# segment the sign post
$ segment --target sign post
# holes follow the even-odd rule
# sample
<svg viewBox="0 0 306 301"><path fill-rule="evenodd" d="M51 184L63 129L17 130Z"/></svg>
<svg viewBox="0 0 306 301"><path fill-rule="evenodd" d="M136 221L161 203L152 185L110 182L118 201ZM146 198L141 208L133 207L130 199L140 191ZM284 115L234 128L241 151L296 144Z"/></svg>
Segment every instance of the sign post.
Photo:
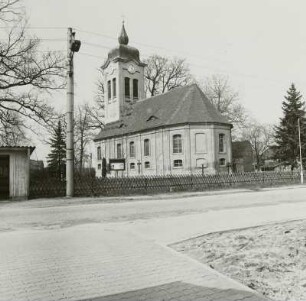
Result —
<svg viewBox="0 0 306 301"><path fill-rule="evenodd" d="M125 159L109 159L109 164L111 172L112 171L121 171L125 170Z"/></svg>

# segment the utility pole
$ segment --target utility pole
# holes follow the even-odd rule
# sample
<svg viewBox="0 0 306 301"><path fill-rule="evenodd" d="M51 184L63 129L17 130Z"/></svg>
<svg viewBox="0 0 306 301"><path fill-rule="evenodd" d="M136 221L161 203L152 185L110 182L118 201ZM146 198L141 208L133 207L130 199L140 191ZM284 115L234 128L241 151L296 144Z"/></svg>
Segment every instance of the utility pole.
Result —
<svg viewBox="0 0 306 301"><path fill-rule="evenodd" d="M81 43L79 40L75 40L75 32L72 31L72 28L68 28L67 45L67 93L67 108L66 113L67 133L66 140L66 197L73 197L74 191L74 134L73 130L74 122L74 75L73 60L74 52L78 52L80 48Z"/></svg>
<svg viewBox="0 0 306 301"><path fill-rule="evenodd" d="M301 184L303 184L303 170L302 157L301 142L301 138L300 123L300 118L298 118L298 127L299 143L299 147L300 163L300 174Z"/></svg>

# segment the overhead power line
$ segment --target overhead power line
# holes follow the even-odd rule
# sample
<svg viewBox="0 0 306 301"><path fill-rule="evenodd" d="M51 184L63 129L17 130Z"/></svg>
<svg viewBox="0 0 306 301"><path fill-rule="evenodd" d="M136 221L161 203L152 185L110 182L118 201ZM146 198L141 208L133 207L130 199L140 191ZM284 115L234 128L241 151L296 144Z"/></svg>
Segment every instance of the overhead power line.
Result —
<svg viewBox="0 0 306 301"><path fill-rule="evenodd" d="M157 46L139 42L132 43L141 46L148 47L148 48L161 50L169 52L176 53L179 55L182 55L190 57L195 57L201 59L205 59L203 56L203 55L194 54L189 52L177 50L170 49L165 47ZM80 29L78 28L75 29L81 32L94 35L103 37L114 40L118 40L115 37L101 33L94 32ZM210 61L212 56L208 56L206 57L207 61L209 59ZM220 63L222 63L226 62L219 59Z"/></svg>
<svg viewBox="0 0 306 301"><path fill-rule="evenodd" d="M79 54L86 56L97 58L101 59L105 59L105 55L104 57L91 54L83 52L79 52Z"/></svg>
<svg viewBox="0 0 306 301"><path fill-rule="evenodd" d="M90 31L82 30L78 28L75 29L78 31L84 33L95 35L105 37L113 40L117 40L118 39L112 36L100 33Z"/></svg>
<svg viewBox="0 0 306 301"><path fill-rule="evenodd" d="M42 30L48 29L53 30L62 29L60 30L64 29L67 30L67 27L51 27L35 26L0 26L1 29L10 29L17 28L34 29L44 29Z"/></svg>
<svg viewBox="0 0 306 301"><path fill-rule="evenodd" d="M52 42L53 41L55 42L62 41L60 42L65 41L66 43L66 40L61 38L42 38L37 37L33 38L23 38L22 40L26 41L35 40L48 41ZM0 38L1 41L5 41L8 39Z"/></svg>
<svg viewBox="0 0 306 301"><path fill-rule="evenodd" d="M95 47L102 48L110 50L112 48L110 47L99 44L92 43L88 42L84 42L82 39L82 44L91 46Z"/></svg>
<svg viewBox="0 0 306 301"><path fill-rule="evenodd" d="M188 58L193 57L202 61L216 62L220 64L226 62L219 59L213 56L207 56L199 55L183 51L175 50L167 48L143 43L135 42L134 44L146 47L152 49L157 49L172 53L183 54ZM73 28L82 33L84 33L98 36L113 40L117 40L117 38L103 33L99 33L78 28ZM46 26L26 26L26 29L57 30L61 30L68 29L65 27L59 27L55 26L51 27ZM232 74L234 76L254 78L259 78L258 76L249 74L245 74L238 72L233 72L235 71L228 72L225 70L221 70L218 68L216 68L219 72ZM86 42L82 40L82 45L87 45L92 47L101 48L108 50L112 49L112 47L96 43ZM66 42L66 39L62 38L38 38L37 39L42 41L49 42ZM212 70L212 68L198 64L187 62L189 65L199 69ZM105 56L100 56L84 52L80 52L81 55L95 58L100 59L105 59ZM266 78L264 79L274 83L278 83L279 82L273 79ZM14 28L14 26L11 27L7 26L2 26L1 29L8 28ZM36 38L27 38L24 40L33 40ZM150 56L150 52L145 51L146 55ZM2 41L6 39L0 39ZM58 51L63 51L61 50L55 50ZM43 50L39 52L44 52Z"/></svg>
<svg viewBox="0 0 306 301"><path fill-rule="evenodd" d="M153 49L161 50L169 52L176 53L179 55L183 55L189 57L194 57L198 58L202 60L212 60L211 56L209 56L205 58L201 55L195 54L189 52L170 49L165 47L157 46L139 42L134 42L134 44L141 46L142 46ZM102 33L101 33L85 30L78 28L73 28L73 29L83 33L94 35L102 37L113 40L117 40L117 37L112 36ZM65 27L51 27L45 26L47 27L41 26L27 26L24 28L29 29L40 29L59 30L68 29ZM111 47L109 47L98 44L87 42L82 42L82 44L85 44L90 46L102 48L107 49L111 49ZM64 39L48 39L40 38L40 40L47 41L67 41ZM224 61L217 59L220 63L224 63ZM0 27L1 28L12 28L14 27L9 27L5 26L7 27ZM216 60L216 58L213 59Z"/></svg>

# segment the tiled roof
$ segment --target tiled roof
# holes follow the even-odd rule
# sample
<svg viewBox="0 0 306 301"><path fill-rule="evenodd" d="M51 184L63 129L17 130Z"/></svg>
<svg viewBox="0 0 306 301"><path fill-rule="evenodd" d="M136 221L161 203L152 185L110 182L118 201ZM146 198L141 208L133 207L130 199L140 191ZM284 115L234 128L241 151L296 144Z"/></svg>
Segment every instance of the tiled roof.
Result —
<svg viewBox="0 0 306 301"><path fill-rule="evenodd" d="M17 145L1 146L0 144L0 150L2 149L10 151L8 150L14 150L19 149L21 150L26 149L30 149L30 151L31 155L35 148L34 146L15 146Z"/></svg>
<svg viewBox="0 0 306 301"><path fill-rule="evenodd" d="M149 98L135 103L131 114L114 123L107 124L103 130L96 136L95 141L116 136L121 136L127 134L139 132L161 127L165 127L173 125L199 123L216 124L223 124L231 126L227 119L218 112L196 84L191 85L174 89L166 93Z"/></svg>

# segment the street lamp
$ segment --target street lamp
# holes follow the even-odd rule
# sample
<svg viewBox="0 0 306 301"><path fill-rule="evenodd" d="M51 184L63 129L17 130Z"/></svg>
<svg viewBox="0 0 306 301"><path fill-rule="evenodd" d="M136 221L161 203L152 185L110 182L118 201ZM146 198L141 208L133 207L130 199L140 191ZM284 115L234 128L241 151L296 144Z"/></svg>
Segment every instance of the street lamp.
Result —
<svg viewBox="0 0 306 301"><path fill-rule="evenodd" d="M301 142L301 137L300 122L300 118L298 118L298 129L299 143L299 147L300 163L300 174L301 184L303 184L303 168L302 157Z"/></svg>

